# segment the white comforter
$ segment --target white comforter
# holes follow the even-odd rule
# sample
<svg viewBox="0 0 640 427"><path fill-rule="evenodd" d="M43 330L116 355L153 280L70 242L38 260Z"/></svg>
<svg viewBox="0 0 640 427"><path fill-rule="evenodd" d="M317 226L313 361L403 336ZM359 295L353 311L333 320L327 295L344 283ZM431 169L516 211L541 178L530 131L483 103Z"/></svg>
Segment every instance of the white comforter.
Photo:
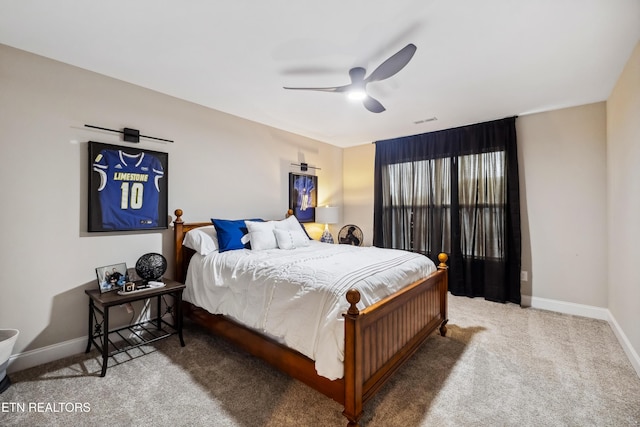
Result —
<svg viewBox="0 0 640 427"><path fill-rule="evenodd" d="M203 256L194 254L188 271L184 299L212 313L227 315L250 327L270 335L315 361L317 373L332 380L343 377L344 323L342 315L347 309L346 292L354 287L363 295L359 307L364 308L405 286L436 271L434 263L425 256L397 250L329 244L312 241L310 246L291 250L274 249L261 251L237 250Z"/></svg>

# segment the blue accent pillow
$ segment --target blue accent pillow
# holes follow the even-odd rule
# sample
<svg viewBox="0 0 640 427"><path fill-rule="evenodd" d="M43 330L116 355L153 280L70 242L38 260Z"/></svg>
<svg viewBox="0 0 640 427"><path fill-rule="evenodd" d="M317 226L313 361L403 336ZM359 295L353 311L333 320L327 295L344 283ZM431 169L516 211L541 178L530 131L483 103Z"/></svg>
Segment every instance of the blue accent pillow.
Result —
<svg viewBox="0 0 640 427"><path fill-rule="evenodd" d="M212 222L216 230L218 240L219 252L222 252L230 250L244 249L245 248L250 249L250 243L245 244L241 241L248 232L244 219L240 220L211 219ZM260 222L264 220L260 219L247 219L250 221L255 221Z"/></svg>

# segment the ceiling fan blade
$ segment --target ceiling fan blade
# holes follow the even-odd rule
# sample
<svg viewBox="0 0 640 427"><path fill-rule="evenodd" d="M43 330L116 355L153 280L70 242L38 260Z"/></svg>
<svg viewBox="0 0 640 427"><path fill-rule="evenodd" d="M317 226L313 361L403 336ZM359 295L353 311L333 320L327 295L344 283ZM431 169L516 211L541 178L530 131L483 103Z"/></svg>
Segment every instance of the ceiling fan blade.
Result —
<svg viewBox="0 0 640 427"><path fill-rule="evenodd" d="M368 96L363 100L363 104L368 111L375 113L380 113L386 110L384 106L378 101L370 96Z"/></svg>
<svg viewBox="0 0 640 427"><path fill-rule="evenodd" d="M343 92L348 91L351 87L351 85L344 85L346 86L330 87L283 87L284 89L293 90L307 90L313 91L336 92Z"/></svg>
<svg viewBox="0 0 640 427"><path fill-rule="evenodd" d="M369 82L378 81L386 79L394 75L407 65L415 53L417 48L414 44L409 44L385 61L373 71L369 77L364 81Z"/></svg>

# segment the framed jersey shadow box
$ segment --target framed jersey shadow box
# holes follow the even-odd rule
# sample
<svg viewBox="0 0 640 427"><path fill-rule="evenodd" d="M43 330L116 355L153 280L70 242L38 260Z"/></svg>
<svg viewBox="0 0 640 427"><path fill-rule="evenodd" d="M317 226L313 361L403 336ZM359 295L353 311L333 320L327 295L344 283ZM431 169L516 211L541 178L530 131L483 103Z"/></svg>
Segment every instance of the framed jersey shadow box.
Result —
<svg viewBox="0 0 640 427"><path fill-rule="evenodd" d="M89 153L89 167L88 232L97 232L168 229L168 154L161 152L89 141L88 145Z"/></svg>
<svg viewBox="0 0 640 427"><path fill-rule="evenodd" d="M304 223L315 222L315 209L317 205L317 196L318 180L317 176L313 175L298 174L289 172L289 209L293 210L294 214L300 223Z"/></svg>

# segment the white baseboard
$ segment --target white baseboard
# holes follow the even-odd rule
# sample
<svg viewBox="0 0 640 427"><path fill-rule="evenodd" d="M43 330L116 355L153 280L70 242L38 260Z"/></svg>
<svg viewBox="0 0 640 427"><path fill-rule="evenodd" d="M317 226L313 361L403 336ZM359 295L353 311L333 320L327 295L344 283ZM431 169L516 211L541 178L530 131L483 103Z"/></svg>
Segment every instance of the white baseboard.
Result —
<svg viewBox="0 0 640 427"><path fill-rule="evenodd" d="M585 305L561 301L522 295L521 300L522 306L535 308L568 314L603 320L608 322L638 376L640 377L640 357L631 344L626 335L609 310L604 308Z"/></svg>
<svg viewBox="0 0 640 427"><path fill-rule="evenodd" d="M633 347L625 334L611 313L609 313L609 318L607 319L613 331L639 377L640 377L640 357Z"/></svg>
<svg viewBox="0 0 640 427"><path fill-rule="evenodd" d="M547 299L538 297L527 297L529 304L525 304L525 298L523 295L522 300L522 305L534 308L552 311L561 313L574 315L603 320L608 320L610 316L609 310L605 308L591 306L556 300Z"/></svg>
<svg viewBox="0 0 640 427"><path fill-rule="evenodd" d="M9 365L7 369L7 373L15 372L74 355L85 351L87 344L87 337L82 337L40 348L12 355L9 360Z"/></svg>

